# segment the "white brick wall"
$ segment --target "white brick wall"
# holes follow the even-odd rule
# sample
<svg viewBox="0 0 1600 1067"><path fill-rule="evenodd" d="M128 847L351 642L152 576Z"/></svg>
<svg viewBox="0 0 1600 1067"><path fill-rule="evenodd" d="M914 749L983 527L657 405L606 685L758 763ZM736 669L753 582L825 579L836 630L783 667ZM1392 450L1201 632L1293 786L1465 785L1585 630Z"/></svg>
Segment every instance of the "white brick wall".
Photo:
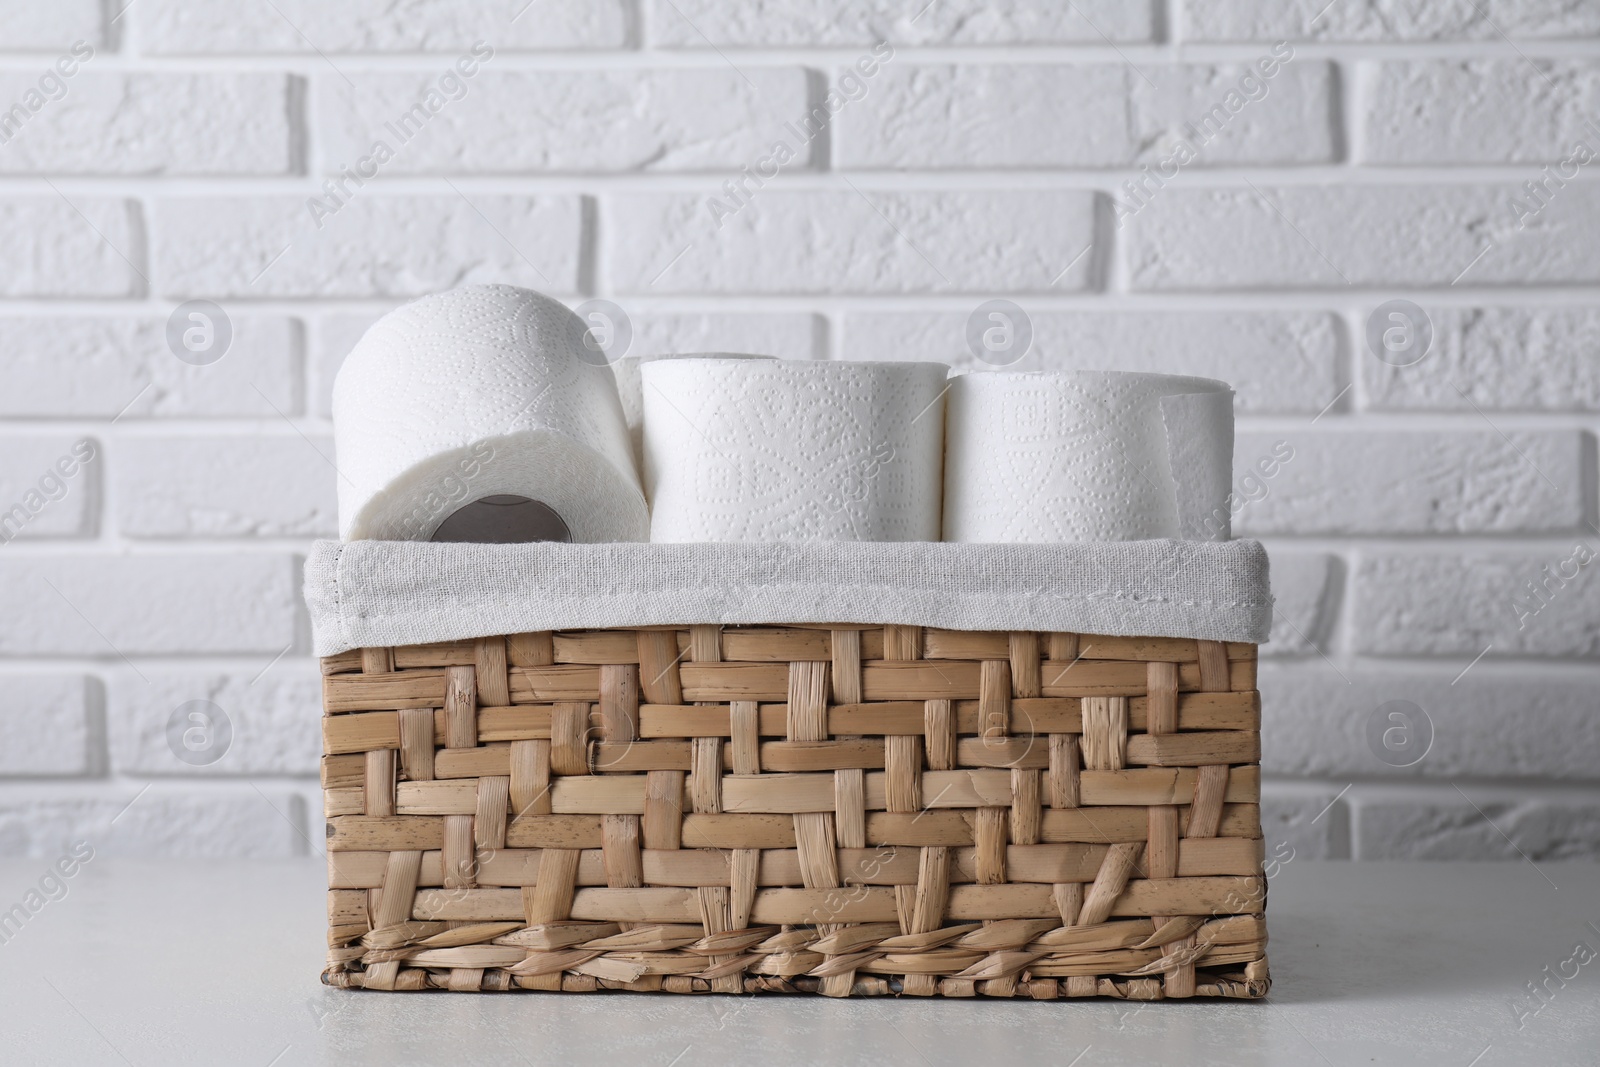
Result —
<svg viewBox="0 0 1600 1067"><path fill-rule="evenodd" d="M1155 8L1149 0L1086 0L1068 5L1031 1L1000 6L980 0L951 0L927 7L890 0L876 0L847 4L808 0L769 0L732 7L717 0L675 0L650 7L650 43L665 48L845 47L871 44L883 39L920 46L1074 44L1106 40L1132 42L1149 40L1155 23Z"/></svg>
<svg viewBox="0 0 1600 1067"><path fill-rule="evenodd" d="M92 736L90 705L94 683L81 674L60 673L7 675L5 679L6 699L0 705L0 719L13 742L0 749L0 773L9 776L44 775L79 776L93 773L98 769L94 755L100 749L99 738Z"/></svg>
<svg viewBox="0 0 1600 1067"><path fill-rule="evenodd" d="M1269 484L1267 494L1243 509L1235 526L1237 535L1547 533L1580 532L1586 519L1585 480L1594 477L1583 461L1587 442L1577 431L1519 432L1502 436L1491 429L1384 430L1319 427L1289 434L1242 432L1235 437L1238 463L1269 454L1278 440L1288 441L1295 452Z"/></svg>
<svg viewBox="0 0 1600 1067"><path fill-rule="evenodd" d="M1577 155L1600 152L1600 6L1552 0L1344 0L1325 9L1275 0L916 1L540 0L534 7L463 0L139 0L0 1L0 517L24 508L16 538L0 537L0 853L49 853L84 835L104 854L285 855L318 850L316 674L297 591L306 543L334 529L328 390L342 357L373 318L414 294L491 279L624 306L639 354L678 350L768 351L794 358L939 358L970 367L963 324L983 299L1015 299L1032 317L1035 341L1017 369L1105 366L1227 377L1239 389L1238 530L1265 539L1274 556L1280 619L1264 670L1267 835L1315 857L1600 857L1600 538L1595 434L1600 429L1599 166ZM1368 318L1395 298L1426 309L1433 346L1419 363L1392 367L1368 349ZM220 361L178 360L167 343L168 315L193 298L222 303L233 337ZM1425 754L1373 746L1395 712L1429 743ZM82 440L95 459L42 484ZM1254 465L1283 445L1293 452L1266 477ZM197 707L213 720L183 748Z"/></svg>
<svg viewBox="0 0 1600 1067"><path fill-rule="evenodd" d="M543 51L622 48L630 40L629 0L542 0L530 14L518 5L471 4L450 0L423 0L398 6L386 0L352 0L332 6L319 0L243 0L199 4L184 0L153 0L134 26L146 55L347 53L354 54L461 52L480 39L509 50Z"/></svg>
<svg viewBox="0 0 1600 1067"><path fill-rule="evenodd" d="M0 247L0 296L48 298L73 297L130 297L142 295L141 269L132 259L140 254L134 243L137 227L138 207L131 201L99 196L73 197L63 194L57 197L8 196L0 200L0 229L8 238ZM21 141L32 133L26 127L13 141Z"/></svg>
<svg viewBox="0 0 1600 1067"><path fill-rule="evenodd" d="M1276 0L1188 0L1184 6L1185 26L1195 41L1252 41L1278 39L1372 43L1476 41L1506 35L1527 41L1589 37L1600 35L1600 12L1587 5L1556 0L1430 0L1424 3L1396 3L1391 0L1349 0L1316 12Z"/></svg>
<svg viewBox="0 0 1600 1067"><path fill-rule="evenodd" d="M129 438L123 448L114 521L126 537L144 539L337 536L336 477L331 440L324 436L302 437L285 429L272 435L151 437Z"/></svg>
<svg viewBox="0 0 1600 1067"><path fill-rule="evenodd" d="M1356 75L1368 79L1363 160L1372 164L1527 163L1537 168L1564 155L1575 142L1594 135L1586 123L1600 97L1600 68L1592 61L1432 60L1373 64ZM1543 105L1535 109L1515 105L1536 98Z"/></svg>
<svg viewBox="0 0 1600 1067"><path fill-rule="evenodd" d="M0 390L0 416L16 420L39 419L129 420L170 417L209 418L292 415L301 413L299 322L289 317L256 317L247 313L232 318L233 335L228 358L204 367L176 360L165 342L165 314L157 317L152 309L139 318L113 308L110 315L66 317L45 304L38 315L15 315L0 305L0 358L3 362L5 388Z"/></svg>
<svg viewBox="0 0 1600 1067"><path fill-rule="evenodd" d="M136 656L178 656L234 653L273 656L292 646L299 633L299 568L286 552L242 554L164 547L160 551L95 555L25 553L17 542L0 562L0 601L27 609L0 615L0 657L68 657L84 655L119 662L137 672Z"/></svg>
<svg viewBox="0 0 1600 1067"><path fill-rule="evenodd" d="M377 139L387 139L397 154L383 169L384 174L462 174L735 170L763 154L769 145L765 129L804 117L807 92L805 71L797 67L758 69L745 76L732 69L507 72L482 68L461 82L460 95L402 144L388 125L407 109L396 102L420 99L437 84L439 73L372 74L352 87L334 74L317 78L318 111L312 126L328 174L368 153ZM485 128L516 129L517 136L483 137ZM805 166L805 153L791 165Z"/></svg>
<svg viewBox="0 0 1600 1067"><path fill-rule="evenodd" d="M308 196L160 197L151 208L153 289L175 301L193 295L249 300L271 297L411 297L460 284L497 280L568 294L577 292L583 225L582 199L575 195L399 195L359 189L332 214L317 218L307 206ZM322 190L313 188L310 194L323 201Z"/></svg>
<svg viewBox="0 0 1600 1067"><path fill-rule="evenodd" d="M293 79L280 73L108 73L85 68L68 80L59 105L42 107L0 151L0 173L83 175L111 174L232 175L283 175L292 165L292 134L289 102ZM38 76L33 70L0 73L0 100L14 101L37 86Z"/></svg>
<svg viewBox="0 0 1600 1067"><path fill-rule="evenodd" d="M91 46L97 46L103 41L104 17L100 0L62 0L48 4L41 4L28 0L0 0L0 23L6 27L6 48L19 52L66 51L76 40L82 40Z"/></svg>
<svg viewBox="0 0 1600 1067"><path fill-rule="evenodd" d="M1094 240L1095 196L1090 192L1021 190L963 191L869 191L765 190L736 214L718 219L706 206L706 193L630 193L608 198L603 206L610 224L604 255L615 290L622 293L837 294L976 292L993 287L1018 292L1081 291L1090 285L1095 257L1077 258Z"/></svg>
<svg viewBox="0 0 1600 1067"><path fill-rule="evenodd" d="M834 162L842 169L1092 168L1126 166L1149 159L1165 134L1181 131L1186 120L1199 120L1236 82L1246 68L1237 64L1168 66L1145 71L1122 65L923 65L912 62L885 70L858 106L843 109L835 129ZM1274 107L1248 110L1205 147L1205 165L1329 162L1332 158L1329 64L1316 61L1285 70L1269 84Z"/></svg>

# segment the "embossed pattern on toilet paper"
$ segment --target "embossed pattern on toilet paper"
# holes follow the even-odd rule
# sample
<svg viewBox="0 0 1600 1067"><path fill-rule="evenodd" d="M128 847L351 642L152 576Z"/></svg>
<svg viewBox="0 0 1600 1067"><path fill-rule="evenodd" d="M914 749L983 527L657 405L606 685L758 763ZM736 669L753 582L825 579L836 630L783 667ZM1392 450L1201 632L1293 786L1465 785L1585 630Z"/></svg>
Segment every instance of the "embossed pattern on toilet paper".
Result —
<svg viewBox="0 0 1600 1067"><path fill-rule="evenodd" d="M697 352L693 353L670 353L617 359L612 365L625 422L630 436L634 457L642 478L643 474L643 394L642 365L658 360L699 358L722 359L776 359L772 356L759 354L716 352Z"/></svg>
<svg viewBox="0 0 1600 1067"><path fill-rule="evenodd" d="M651 540L668 542L820 540L877 541L938 540L940 522L944 364L698 360L685 358L644 365L645 477L652 510Z"/></svg>
<svg viewBox="0 0 1600 1067"><path fill-rule="evenodd" d="M1111 372L975 373L954 378L949 399L944 526L944 540L976 542L1122 541L1161 538L1222 539L1228 535L1225 521L1213 535L1204 532L1219 510L1225 520L1228 471L1232 445L1231 393L1223 383L1202 379ZM1191 395L1222 396L1222 401L1189 402ZM1168 411L1164 398L1179 400Z"/></svg>

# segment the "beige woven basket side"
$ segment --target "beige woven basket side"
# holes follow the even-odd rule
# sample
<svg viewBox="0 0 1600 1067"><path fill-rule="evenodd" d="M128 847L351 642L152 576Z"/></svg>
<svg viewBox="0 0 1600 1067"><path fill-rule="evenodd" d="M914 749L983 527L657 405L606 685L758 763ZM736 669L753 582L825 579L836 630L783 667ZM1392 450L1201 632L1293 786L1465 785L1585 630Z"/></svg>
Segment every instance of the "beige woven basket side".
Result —
<svg viewBox="0 0 1600 1067"><path fill-rule="evenodd" d="M435 645L364 649L324 659L323 782L329 831L329 985L375 989L728 992L1001 997L1256 998L1267 993L1255 646L1180 639L947 631L902 626L791 625L531 633Z"/></svg>

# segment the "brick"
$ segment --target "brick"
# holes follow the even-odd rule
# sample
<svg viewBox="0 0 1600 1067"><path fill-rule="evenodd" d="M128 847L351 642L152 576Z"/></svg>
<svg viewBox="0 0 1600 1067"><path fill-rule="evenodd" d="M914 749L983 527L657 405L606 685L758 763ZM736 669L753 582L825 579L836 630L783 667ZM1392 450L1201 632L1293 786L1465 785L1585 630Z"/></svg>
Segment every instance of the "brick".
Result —
<svg viewBox="0 0 1600 1067"><path fill-rule="evenodd" d="M0 316L0 377L7 385L0 393L0 417L22 418L61 417L138 419L143 418L295 415L301 411L297 385L301 348L297 321L285 318L229 315L234 337L225 356L214 363L199 367L177 359L167 344L165 320L156 318Z"/></svg>
<svg viewBox="0 0 1600 1067"><path fill-rule="evenodd" d="M294 642L300 602L298 568L287 555L205 554L190 551L183 554L0 558L0 600L19 609L0 616L0 656L85 656L114 660L122 656L227 653L276 655Z"/></svg>
<svg viewBox="0 0 1600 1067"><path fill-rule="evenodd" d="M1130 285L1137 290L1339 287L1349 285L1406 285L1447 287L1459 279L1467 284L1571 284L1600 281L1600 258L1576 235L1600 228L1600 185L1568 184L1529 222L1527 193L1517 185L1429 184L1406 186L1332 186L1244 189L1161 189L1136 213L1124 219Z"/></svg>
<svg viewBox="0 0 1600 1067"><path fill-rule="evenodd" d="M62 196L40 197L8 197L0 200L0 232L8 236L0 245L0 297L126 297L140 294L143 284L139 256L134 239L136 206L121 199L74 196L70 201Z"/></svg>
<svg viewBox="0 0 1600 1067"><path fill-rule="evenodd" d="M1025 306L1035 338L1026 355L1004 369L1018 371L1104 369L1108 353L1115 353L1115 367L1129 371L1198 375L1226 380L1237 392L1236 406L1241 413L1284 412L1317 413L1336 399L1343 387L1338 366L1340 345L1337 321L1326 313L1142 311L1137 312L1043 311ZM986 368L968 348L965 331L970 311L954 312L849 312L843 317L841 342L843 358L865 360L945 360L961 371Z"/></svg>
<svg viewBox="0 0 1600 1067"><path fill-rule="evenodd" d="M1592 539L1556 544L1542 552L1374 554L1363 558L1355 570L1353 597L1353 639L1356 652L1389 655L1446 655L1473 658L1491 646L1489 656L1600 656L1600 578L1600 547Z"/></svg>
<svg viewBox="0 0 1600 1067"><path fill-rule="evenodd" d="M92 437L59 433L46 435L5 438L0 460L0 544L16 539L84 537L94 534L103 445Z"/></svg>
<svg viewBox="0 0 1600 1067"><path fill-rule="evenodd" d="M1098 255L1088 250L1094 238L1094 193L1079 191L939 192L841 191L776 191L756 191L739 211L716 218L705 195L666 193L616 194L605 206L606 261L616 290L657 295L698 292L825 293L1009 290L1016 291L1085 290L1095 283Z"/></svg>
<svg viewBox="0 0 1600 1067"><path fill-rule="evenodd" d="M1127 68L1127 97L1142 162L1159 163L1170 158L1180 142L1191 145L1197 156L1188 166L1333 162L1337 154L1333 98L1337 92L1330 63L1296 58L1283 62L1266 55L1250 62L1144 68L1144 78ZM1269 79L1261 75L1263 59L1274 73Z"/></svg>
<svg viewBox="0 0 1600 1067"><path fill-rule="evenodd" d="M263 670L236 673L183 670L144 671L149 683L122 674L111 688L109 700L110 750L112 771L133 775L317 775L321 740L312 717L320 704L320 674L312 661L285 659ZM169 741L169 723L176 711L193 701L207 701L216 709L203 709L212 721L205 725L211 744L220 744L225 716L228 742L225 748L201 753L210 763L193 763L177 758Z"/></svg>
<svg viewBox="0 0 1600 1067"><path fill-rule="evenodd" d="M1297 783L1293 787L1282 783L1262 783L1261 816L1264 846L1264 870L1273 877L1280 868L1299 860L1348 859L1350 855L1349 811L1346 802L1339 798L1337 789L1324 790Z"/></svg>
<svg viewBox="0 0 1600 1067"><path fill-rule="evenodd" d="M907 65L887 65L866 82L865 96L844 106L835 119L834 161L842 168L976 168L1016 166L1108 166L1132 160L1138 151L1127 98L1132 71L1113 65L1069 66ZM1040 130L1051 130L1050 137L1039 137Z"/></svg>
<svg viewBox="0 0 1600 1067"><path fill-rule="evenodd" d="M1318 662L1264 665L1260 675L1263 715L1263 768L1271 774L1327 778L1479 778L1593 780L1593 755L1600 738L1600 667L1581 665L1555 670L1481 662L1462 675L1466 662L1435 667L1394 669L1339 667ZM1432 741L1425 751L1396 754L1372 747L1367 735L1370 721L1405 726L1379 710L1392 701L1406 701L1420 709L1431 724ZM1426 728L1420 721L1411 724L1418 746Z"/></svg>
<svg viewBox="0 0 1600 1067"><path fill-rule="evenodd" d="M175 297L347 296L352 297L415 296L461 284L501 281L559 293L577 290L582 207L577 196L392 196L351 188L354 195L318 227L304 197L218 197L160 200L155 207L152 239L155 282L161 293Z"/></svg>
<svg viewBox="0 0 1600 1067"><path fill-rule="evenodd" d="M118 481L115 520L119 533L136 538L269 537L337 536L336 474L332 440L323 435L303 436L280 424L272 435L129 438L117 445Z"/></svg>
<svg viewBox="0 0 1600 1067"><path fill-rule="evenodd" d="M1315 8L1283 4L1280 0L1185 0L1184 31L1186 39L1201 41L1274 41L1284 38L1294 40L1365 41L1500 40L1502 34L1515 38L1562 38L1600 35L1600 12L1586 5L1544 0L1436 0L1425 3L1395 3L1390 0L1341 0L1319 13Z"/></svg>
<svg viewBox="0 0 1600 1067"><path fill-rule="evenodd" d="M31 115L0 151L0 173L171 175L287 174L293 166L290 120L290 77L274 73L127 74L82 70L64 82L67 94ZM38 82L33 72L0 73L0 101L18 99Z"/></svg>
<svg viewBox="0 0 1600 1067"><path fill-rule="evenodd" d="M1595 131L1588 118L1600 98L1600 65L1592 62L1510 59L1390 62L1377 64L1372 72L1363 127L1365 142L1361 155L1363 162L1385 164L1500 163L1556 164L1569 157L1579 141L1596 149ZM1577 174L1576 162L1565 177Z"/></svg>
<svg viewBox="0 0 1600 1067"><path fill-rule="evenodd" d="M808 110L806 73L798 68L757 68L746 72L722 67L700 70L477 71L433 114L415 110L430 90L438 92L437 72L367 73L352 85L333 74L317 79L317 133L323 145L322 157L329 173L373 155L379 142L395 154L381 165L381 173L511 173L735 170L764 158L789 121L799 124ZM806 168L811 160L809 142L790 137L796 157L784 164L785 171Z"/></svg>
<svg viewBox="0 0 1600 1067"><path fill-rule="evenodd" d="M1270 553L1270 573L1274 607L1271 641L1262 648L1262 655L1272 657L1316 656L1328 652L1328 636L1338 602L1343 570L1342 563L1333 556L1321 553L1301 553L1275 550Z"/></svg>
<svg viewBox="0 0 1600 1067"><path fill-rule="evenodd" d="M1600 860L1600 802L1517 796L1468 787L1465 798L1453 792L1441 800L1406 797L1363 801L1355 809L1357 860L1420 860L1591 861ZM1543 885L1532 871L1528 873L1533 885Z"/></svg>
<svg viewBox="0 0 1600 1067"><path fill-rule="evenodd" d="M1304 61L1277 69L1272 79L1245 79L1253 100L1238 90L1241 77L1252 70L1234 64L1155 67L1147 73L1124 65L890 65L866 81L864 96L842 108L835 121L833 158L842 168L1110 167L1167 159L1181 138L1196 147L1198 164L1321 162L1333 159L1329 65ZM1237 108L1224 104L1231 92Z"/></svg>
<svg viewBox="0 0 1600 1067"><path fill-rule="evenodd" d="M103 5L97 0L66 0L45 4L30 0L0 0L0 24L5 26L6 32L0 47L2 51L68 51L74 42L81 40L98 48L103 40Z"/></svg>
<svg viewBox="0 0 1600 1067"><path fill-rule="evenodd" d="M651 45L700 49L716 46L828 47L872 44L885 39L899 45L967 45L1077 43L1100 44L1107 38L1121 42L1152 39L1156 17L1148 1L1084 0L1060 6L1044 0L1025 0L1000 7L971 0L944 0L927 8L882 0L844 6L813 0L778 0L756 4L726 5L713 0L677 0L657 7L649 29Z"/></svg>
<svg viewBox="0 0 1600 1067"><path fill-rule="evenodd" d="M141 793L138 788L119 784L87 796L39 795L37 789L0 791L0 856L56 859L82 841L94 848L88 866L103 858L283 858L306 855L309 849L304 829L306 809L300 798L283 789L230 791L219 789L177 789L159 785Z"/></svg>
<svg viewBox="0 0 1600 1067"><path fill-rule="evenodd" d="M1577 431L1512 432L1503 437L1493 429L1436 431L1325 431L1320 427L1274 433L1240 432L1235 443L1235 492L1252 499L1240 509L1233 527L1236 535L1335 533L1340 534L1556 532L1579 529L1586 519L1584 492L1586 439ZM1294 454L1277 465L1277 473L1248 486L1243 480L1256 459L1272 456L1279 442L1287 442Z"/></svg>
<svg viewBox="0 0 1600 1067"><path fill-rule="evenodd" d="M426 52L463 53L481 39L498 51L553 50L624 47L629 37L628 4L621 0L538 0L531 10L517 10L523 3L488 8L449 0L429 0L397 6L384 0L353 0L335 5L311 0L243 0L218 8L175 0L140 0L139 10L129 14L140 24L141 49L154 54Z"/></svg>
<svg viewBox="0 0 1600 1067"><path fill-rule="evenodd" d="M1359 340L1357 355L1368 407L1375 410L1600 411L1600 362L1593 357L1600 348L1600 311L1588 308L1445 308L1425 306L1433 331L1432 347L1423 359L1409 367L1395 367L1378 360Z"/></svg>
<svg viewBox="0 0 1600 1067"><path fill-rule="evenodd" d="M90 678L79 674L10 674L3 676L4 697L0 701L0 733L7 739L0 749L0 776L84 775L93 769L91 715L99 688Z"/></svg>

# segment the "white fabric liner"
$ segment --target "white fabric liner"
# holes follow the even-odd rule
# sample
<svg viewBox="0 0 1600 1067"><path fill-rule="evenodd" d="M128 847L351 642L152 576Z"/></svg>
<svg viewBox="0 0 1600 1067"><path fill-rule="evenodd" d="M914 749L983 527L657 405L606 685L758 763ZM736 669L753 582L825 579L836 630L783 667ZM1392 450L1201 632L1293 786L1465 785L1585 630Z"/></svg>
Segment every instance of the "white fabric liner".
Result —
<svg viewBox="0 0 1600 1067"><path fill-rule="evenodd" d="M967 630L1024 630L1262 642L1269 636L1272 608L1266 551L1255 541L1202 542L1157 540L1068 544L972 544L929 542L499 544L317 541L307 561L304 584L317 656L326 656L361 647L412 645L532 631L667 625L821 623L904 624Z"/></svg>

